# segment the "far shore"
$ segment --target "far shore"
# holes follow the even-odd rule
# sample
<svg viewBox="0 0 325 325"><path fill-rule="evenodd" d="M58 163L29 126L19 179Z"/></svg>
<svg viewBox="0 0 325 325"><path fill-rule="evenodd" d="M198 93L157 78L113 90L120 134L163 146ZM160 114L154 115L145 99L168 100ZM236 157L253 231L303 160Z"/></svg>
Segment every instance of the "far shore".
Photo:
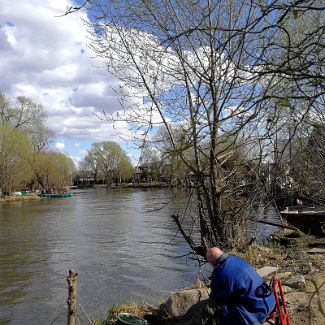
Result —
<svg viewBox="0 0 325 325"><path fill-rule="evenodd" d="M108 187L109 189L140 188L164 188L171 187L169 183L163 183L159 182L153 183L124 183L116 185L117 184L112 184ZM0 197L0 203L9 202L22 201L35 200L39 200L44 199L44 197L40 197L35 193L30 193L26 195L13 195ZM95 184L97 185L81 187L83 186L75 187L70 187L70 191L72 189L79 189L100 188L107 188L106 184Z"/></svg>
<svg viewBox="0 0 325 325"><path fill-rule="evenodd" d="M0 198L0 203L7 202L23 201L34 200L40 200L44 198L40 197L33 193L34 194L23 195L25 196L19 195L5 196Z"/></svg>

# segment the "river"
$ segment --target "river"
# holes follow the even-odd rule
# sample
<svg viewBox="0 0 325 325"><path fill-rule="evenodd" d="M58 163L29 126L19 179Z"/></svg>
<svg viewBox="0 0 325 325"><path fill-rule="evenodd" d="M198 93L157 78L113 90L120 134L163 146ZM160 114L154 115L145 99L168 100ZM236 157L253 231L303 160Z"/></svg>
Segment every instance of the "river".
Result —
<svg viewBox="0 0 325 325"><path fill-rule="evenodd" d="M109 191L102 188L75 191L73 197L57 199L47 199L36 201L20 201L4 203L0 206L0 325L10 324L15 325L52 324L64 324L66 320L67 278L69 267L78 271L78 301L88 314L94 317L105 318L109 305L132 301L158 303L160 298L166 298L172 291L192 284L199 269L198 265L190 259L183 257L189 250L181 237L177 233L176 226L169 217L173 213L181 213L183 207L186 203L186 193L178 193L177 200L171 200L175 193L165 189L149 190L132 189ZM274 229L263 226L256 231L264 236L270 234ZM206 265L199 271L206 272L211 269Z"/></svg>

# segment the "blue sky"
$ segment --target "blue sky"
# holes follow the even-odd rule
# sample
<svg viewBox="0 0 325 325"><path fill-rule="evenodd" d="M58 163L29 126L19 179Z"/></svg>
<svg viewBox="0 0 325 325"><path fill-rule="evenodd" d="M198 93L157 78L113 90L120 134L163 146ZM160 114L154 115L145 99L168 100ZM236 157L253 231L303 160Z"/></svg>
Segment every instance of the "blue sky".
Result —
<svg viewBox="0 0 325 325"><path fill-rule="evenodd" d="M131 136L126 123L122 122L116 123L115 127L107 121L99 119L96 115L104 110L108 113L114 113L120 108L117 98L112 88L118 84L118 80L107 72L102 62L94 58L86 44L86 28L81 19L87 19L86 11L62 17L58 17L72 2L68 0L34 0L22 1L0 0L0 91L10 98L14 98L21 95L26 96L43 105L48 115L47 124L50 129L56 133L51 142L51 148L65 153L71 156L76 163L82 159L93 142L102 141L117 141L126 151L135 164L139 154L132 143L126 142L120 138L121 133L125 137Z"/></svg>

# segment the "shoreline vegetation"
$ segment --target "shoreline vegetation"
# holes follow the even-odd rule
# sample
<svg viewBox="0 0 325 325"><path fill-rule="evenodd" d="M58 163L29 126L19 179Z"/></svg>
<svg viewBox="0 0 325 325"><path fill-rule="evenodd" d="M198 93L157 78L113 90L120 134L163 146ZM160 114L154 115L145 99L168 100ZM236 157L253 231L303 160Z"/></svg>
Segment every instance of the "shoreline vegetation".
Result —
<svg viewBox="0 0 325 325"><path fill-rule="evenodd" d="M169 188L174 187L169 184L170 183L158 182L155 182L151 183L124 183L116 185L117 184L113 184L108 188L111 189L117 189L138 188ZM29 193L25 195L12 195L0 197L0 203L3 202L26 201L31 200L37 200L44 199L44 197L41 197L36 194L38 193ZM107 188L106 184L97 184L97 185L89 187L79 187L73 188L74 190L79 189L103 188ZM70 191L65 191L65 193Z"/></svg>
<svg viewBox="0 0 325 325"><path fill-rule="evenodd" d="M318 237L294 231L285 230L274 234L265 243L252 245L245 252L238 250L231 251L228 253L240 256L249 262L257 269L259 269L263 272L268 269L273 270L265 273L264 278L268 284L275 278L279 278L281 280L291 324L304 324L323 325L325 318L325 280L325 241L324 237ZM173 318L167 315L164 306L165 302L159 304L155 306L145 303L127 302L124 304L110 306L106 320L98 319L93 322L93 325L112 325L117 323L117 314L125 312L135 314L148 320L151 324L158 325L162 324L166 325L177 324ZM190 288L195 289L205 287L205 284L199 280ZM178 293L185 289L179 289Z"/></svg>
<svg viewBox="0 0 325 325"><path fill-rule="evenodd" d="M45 198L40 197L35 193L30 193L32 194L24 195L15 195L0 197L0 203L7 202L25 201L34 200L40 200Z"/></svg>

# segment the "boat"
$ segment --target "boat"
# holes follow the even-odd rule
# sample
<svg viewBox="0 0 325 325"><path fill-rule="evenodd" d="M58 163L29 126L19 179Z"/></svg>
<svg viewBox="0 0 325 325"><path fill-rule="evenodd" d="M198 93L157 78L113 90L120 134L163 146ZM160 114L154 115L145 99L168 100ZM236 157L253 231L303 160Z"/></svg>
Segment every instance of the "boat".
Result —
<svg viewBox="0 0 325 325"><path fill-rule="evenodd" d="M292 206L290 207L286 207L284 210L280 211L282 217L287 220L287 222L296 227L300 230L305 233L309 233L314 235L318 235L325 236L325 207L318 207L296 206Z"/></svg>
<svg viewBox="0 0 325 325"><path fill-rule="evenodd" d="M56 193L50 194L44 193L40 193L36 195L40 196L39 197L50 198L54 198L71 197L72 195L72 193Z"/></svg>

